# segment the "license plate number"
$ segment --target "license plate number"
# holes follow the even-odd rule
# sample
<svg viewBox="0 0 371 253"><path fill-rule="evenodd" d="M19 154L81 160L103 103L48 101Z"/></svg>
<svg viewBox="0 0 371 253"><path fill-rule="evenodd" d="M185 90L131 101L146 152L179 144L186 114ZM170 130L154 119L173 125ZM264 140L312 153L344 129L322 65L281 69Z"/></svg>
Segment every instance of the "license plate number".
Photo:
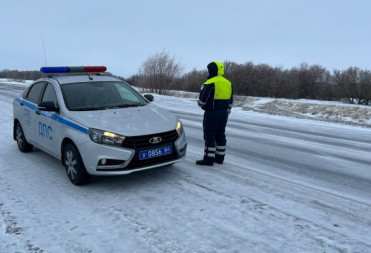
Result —
<svg viewBox="0 0 371 253"><path fill-rule="evenodd" d="M156 157L167 155L172 153L172 146L164 146L166 147L161 147L153 149L141 151L139 153L139 159L141 160L150 159Z"/></svg>

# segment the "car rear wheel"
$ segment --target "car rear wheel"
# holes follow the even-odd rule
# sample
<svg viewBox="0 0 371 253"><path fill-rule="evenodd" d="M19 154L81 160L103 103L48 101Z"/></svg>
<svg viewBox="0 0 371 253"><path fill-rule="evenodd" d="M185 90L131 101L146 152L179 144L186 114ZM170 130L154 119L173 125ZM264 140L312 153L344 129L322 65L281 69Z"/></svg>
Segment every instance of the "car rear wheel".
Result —
<svg viewBox="0 0 371 253"><path fill-rule="evenodd" d="M28 152L32 151L33 147L33 146L26 141L24 133L22 128L19 122L16 125L15 130L15 134L17 145L20 151L23 152Z"/></svg>
<svg viewBox="0 0 371 253"><path fill-rule="evenodd" d="M73 184L77 185L81 185L85 184L89 181L90 177L86 170L79 152L76 147L72 144L66 144L68 145L64 148L63 157L63 163L66 169L67 175L69 179Z"/></svg>

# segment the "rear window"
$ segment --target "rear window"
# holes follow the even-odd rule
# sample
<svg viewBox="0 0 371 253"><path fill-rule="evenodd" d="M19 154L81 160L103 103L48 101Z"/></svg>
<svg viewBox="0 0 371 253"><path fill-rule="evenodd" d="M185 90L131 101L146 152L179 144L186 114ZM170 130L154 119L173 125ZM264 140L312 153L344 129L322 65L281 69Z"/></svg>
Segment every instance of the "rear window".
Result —
<svg viewBox="0 0 371 253"><path fill-rule="evenodd" d="M42 92L45 86L45 82L41 82L34 84L30 89L26 98L32 102L37 103L39 101L42 94Z"/></svg>

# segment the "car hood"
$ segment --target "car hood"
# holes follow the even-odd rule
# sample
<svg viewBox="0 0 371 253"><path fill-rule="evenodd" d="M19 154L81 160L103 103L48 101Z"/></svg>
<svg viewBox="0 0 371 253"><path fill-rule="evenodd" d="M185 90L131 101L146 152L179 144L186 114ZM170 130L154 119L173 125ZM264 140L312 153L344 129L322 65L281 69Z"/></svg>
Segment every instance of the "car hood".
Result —
<svg viewBox="0 0 371 253"><path fill-rule="evenodd" d="M91 111L70 111L68 114L70 119L89 128L93 128L111 132L126 136L135 136L144 135L169 131L176 129L177 121L177 117L173 114L152 104L149 104L145 106L114 109Z"/></svg>

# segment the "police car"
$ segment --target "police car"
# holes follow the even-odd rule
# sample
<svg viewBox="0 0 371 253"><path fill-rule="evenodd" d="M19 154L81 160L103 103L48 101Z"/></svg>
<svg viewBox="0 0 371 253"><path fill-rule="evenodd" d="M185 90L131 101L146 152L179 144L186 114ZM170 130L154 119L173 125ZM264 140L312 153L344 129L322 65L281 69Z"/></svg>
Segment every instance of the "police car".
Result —
<svg viewBox="0 0 371 253"><path fill-rule="evenodd" d="M37 80L23 92L22 96L14 99L13 104L14 122L13 137L21 152L31 152L34 146L61 160L66 170L68 177L73 184L80 185L87 183L91 175L119 175L169 165L181 161L185 158L187 143L182 123L175 115L152 104L153 96L149 94L143 96L126 83L116 78L102 75L107 69L103 66L90 66L88 67L44 67L39 70L48 76Z"/></svg>

